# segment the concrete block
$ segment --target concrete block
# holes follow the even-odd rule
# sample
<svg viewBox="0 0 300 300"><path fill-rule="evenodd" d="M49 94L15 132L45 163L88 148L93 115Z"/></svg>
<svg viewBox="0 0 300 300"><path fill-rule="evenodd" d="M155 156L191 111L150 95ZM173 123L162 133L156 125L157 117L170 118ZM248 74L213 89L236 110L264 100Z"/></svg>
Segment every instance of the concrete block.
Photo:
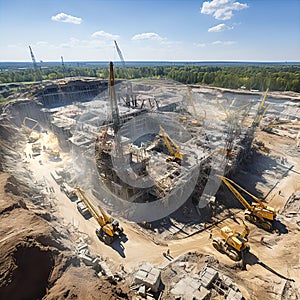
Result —
<svg viewBox="0 0 300 300"><path fill-rule="evenodd" d="M141 266L140 270L135 274L134 282L137 284L142 284L150 288L153 292L157 292L160 284L161 276L160 271L149 264L144 264L146 265Z"/></svg>
<svg viewBox="0 0 300 300"><path fill-rule="evenodd" d="M218 278L218 271L215 270L215 269L208 267L204 267L206 268L203 268L200 274L201 285L206 288L210 288L209 287L213 281L217 278Z"/></svg>
<svg viewBox="0 0 300 300"><path fill-rule="evenodd" d="M210 299L210 296L211 292L205 288L203 287L201 287L200 290L196 290L194 293L194 299L197 300L205 300Z"/></svg>
<svg viewBox="0 0 300 300"><path fill-rule="evenodd" d="M229 289L228 294L226 298L228 300L242 300L243 298L243 297L240 291L236 291L232 289Z"/></svg>
<svg viewBox="0 0 300 300"><path fill-rule="evenodd" d="M143 297L146 297L146 289L145 285L143 285L139 288L138 293L139 295Z"/></svg>

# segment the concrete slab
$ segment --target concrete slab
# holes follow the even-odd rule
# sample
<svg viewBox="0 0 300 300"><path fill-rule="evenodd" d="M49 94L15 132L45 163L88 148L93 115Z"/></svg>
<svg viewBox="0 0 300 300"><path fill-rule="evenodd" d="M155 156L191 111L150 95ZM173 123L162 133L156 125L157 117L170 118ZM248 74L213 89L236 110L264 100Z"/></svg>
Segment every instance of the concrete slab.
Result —
<svg viewBox="0 0 300 300"><path fill-rule="evenodd" d="M218 271L217 271L214 269L206 266L206 267L203 268L200 273L200 277L201 285L205 287L205 288L209 288L212 282L217 278L218 278Z"/></svg>

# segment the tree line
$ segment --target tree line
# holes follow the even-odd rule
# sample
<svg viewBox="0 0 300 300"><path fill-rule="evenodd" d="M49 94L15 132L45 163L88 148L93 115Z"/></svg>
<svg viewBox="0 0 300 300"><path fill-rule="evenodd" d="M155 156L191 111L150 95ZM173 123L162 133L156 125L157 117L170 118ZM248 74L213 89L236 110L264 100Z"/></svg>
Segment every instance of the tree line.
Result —
<svg viewBox="0 0 300 300"><path fill-rule="evenodd" d="M120 67L115 67L115 78L120 79L155 78L162 79L171 79L186 84L201 84L219 87L236 89L242 87L249 90L252 89L263 91L268 88L272 91L291 91L300 92L300 65L239 65L219 66L215 65L211 66L197 65L170 65L168 66L142 66ZM39 69L43 80L50 80L73 76L85 76L103 78L105 79L109 77L109 72L108 68L93 66L65 66L65 69L60 66L52 66L54 67L43 68ZM37 74L33 68L29 68L18 70L5 70L0 72L0 83L31 82L39 80Z"/></svg>

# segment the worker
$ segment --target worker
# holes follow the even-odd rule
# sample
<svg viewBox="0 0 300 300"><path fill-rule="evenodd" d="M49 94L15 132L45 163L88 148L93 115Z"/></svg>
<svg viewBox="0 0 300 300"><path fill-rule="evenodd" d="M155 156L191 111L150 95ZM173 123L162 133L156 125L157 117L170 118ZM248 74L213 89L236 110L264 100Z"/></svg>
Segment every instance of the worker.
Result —
<svg viewBox="0 0 300 300"><path fill-rule="evenodd" d="M170 249L167 249L167 256L170 256Z"/></svg>
<svg viewBox="0 0 300 300"><path fill-rule="evenodd" d="M264 237L262 236L260 240L260 242L263 246L264 242Z"/></svg>
<svg viewBox="0 0 300 300"><path fill-rule="evenodd" d="M210 239L212 239L212 230L210 230L209 240Z"/></svg>

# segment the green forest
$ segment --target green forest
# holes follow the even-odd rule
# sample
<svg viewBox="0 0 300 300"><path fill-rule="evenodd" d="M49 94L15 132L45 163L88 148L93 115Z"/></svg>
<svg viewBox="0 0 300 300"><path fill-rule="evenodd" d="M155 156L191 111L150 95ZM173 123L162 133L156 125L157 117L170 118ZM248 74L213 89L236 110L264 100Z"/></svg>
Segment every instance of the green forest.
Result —
<svg viewBox="0 0 300 300"><path fill-rule="evenodd" d="M162 79L171 79L186 84L201 84L225 88L230 88L235 89L243 87L248 90L253 89L263 91L268 88L272 91L291 91L300 92L300 65L245 65L219 66L203 65L199 66L195 65L165 65L163 66L139 66L115 67L115 78L120 79L155 78ZM50 80L73 76L87 76L107 79L109 75L108 66L107 68L96 66L65 66L65 69L61 66L52 66L54 67L43 68L39 69L43 80L50 79ZM8 70L0 71L0 83L30 82L37 81L38 75L32 67L26 69Z"/></svg>

